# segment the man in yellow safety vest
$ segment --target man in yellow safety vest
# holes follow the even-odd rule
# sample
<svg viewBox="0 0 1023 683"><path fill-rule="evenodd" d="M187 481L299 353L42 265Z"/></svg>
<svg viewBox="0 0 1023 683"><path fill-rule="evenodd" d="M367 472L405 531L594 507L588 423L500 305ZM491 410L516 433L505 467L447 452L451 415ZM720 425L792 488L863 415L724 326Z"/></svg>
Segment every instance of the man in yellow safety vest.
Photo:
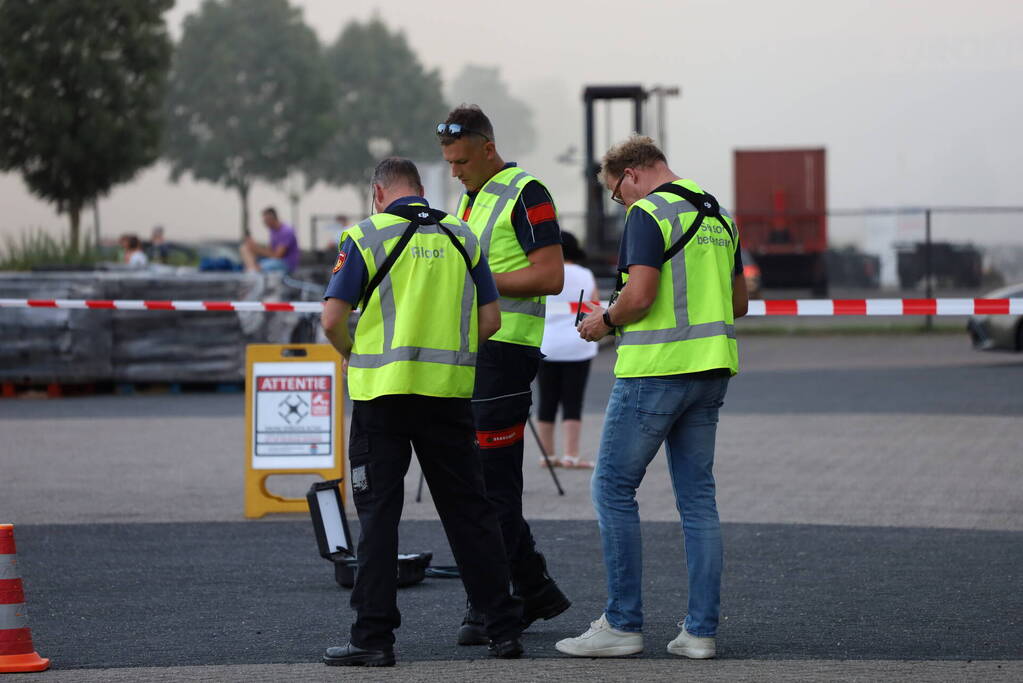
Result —
<svg viewBox="0 0 1023 683"><path fill-rule="evenodd" d="M600 173L614 200L628 207L619 258L619 287L607 310L592 313L578 325L581 337L593 342L615 331L618 357L591 489L602 538L608 593L605 611L582 635L557 642L556 649L569 655L591 657L628 655L643 651L642 556L639 513L634 496L652 459L664 444L683 530L688 578L688 611L679 634L667 647L670 654L694 658L713 658L720 610L720 589L723 554L713 472L716 426L729 379L739 371L734 319L745 314L748 302L736 224L711 195L671 171L662 152L649 137L634 136L607 152Z"/></svg>
<svg viewBox="0 0 1023 683"><path fill-rule="evenodd" d="M413 446L448 537L467 592L485 615L485 632L492 656L511 659L521 655L521 604L509 591L510 574L495 508L486 496L470 407L478 346L501 327L497 290L478 240L464 222L428 206L416 166L408 159L389 158L379 162L372 180L375 214L343 232L332 279L326 290L322 324L330 341L346 359L349 393L353 401L349 454L353 496L360 523L358 568L350 602L357 615L348 645L328 648L323 658L327 665L393 666L394 629L401 623L396 601L398 532L404 496L404 482ZM362 310L353 339L348 332L348 318L353 308Z"/></svg>
<svg viewBox="0 0 1023 683"><path fill-rule="evenodd" d="M552 198L541 182L513 163L506 163L496 149L494 129L488 117L476 106L463 105L453 110L437 130L445 160L465 188L456 216L467 222L480 242L492 269L500 296L501 330L480 346L473 400L473 410L488 495L497 506L515 594L523 599L523 627L538 619L549 619L565 611L571 604L548 573L544 556L540 554L522 512L523 435L531 404L531 383L539 367L545 318L545 296L562 291L564 271L559 224ZM486 643L480 615L471 599L457 637L460 645L472 645Z"/></svg>

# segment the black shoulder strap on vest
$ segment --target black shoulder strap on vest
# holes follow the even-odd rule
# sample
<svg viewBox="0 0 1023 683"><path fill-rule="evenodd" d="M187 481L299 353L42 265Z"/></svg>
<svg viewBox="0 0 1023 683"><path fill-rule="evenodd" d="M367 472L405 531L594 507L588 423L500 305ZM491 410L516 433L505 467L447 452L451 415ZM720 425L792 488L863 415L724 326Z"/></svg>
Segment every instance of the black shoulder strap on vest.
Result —
<svg viewBox="0 0 1023 683"><path fill-rule="evenodd" d="M681 251L695 235L702 225L703 221L707 215L716 218L729 233L733 243L736 244L736 237L730 225L721 214L719 204L715 197L707 193L699 193L676 184L671 184L670 187L659 188L658 191L675 194L690 202L697 211L697 215L689 228L664 254L663 261L667 262Z"/></svg>
<svg viewBox="0 0 1023 683"><path fill-rule="evenodd" d="M364 310L375 290L387 275L420 226L435 224L447 235L465 262L468 270L472 269L471 260L462 244L448 228L441 223L442 219L448 215L443 212L426 206L403 205L386 212L409 221L408 225L393 249L388 254L386 258L366 287L361 302L361 309Z"/></svg>
<svg viewBox="0 0 1023 683"><path fill-rule="evenodd" d="M472 271L472 262L463 244L442 221L449 215L441 210L423 206L411 205L402 205L393 209L390 213L411 221L416 221L421 225L427 225L436 224L440 230L446 234L453 245L462 257L468 270Z"/></svg>

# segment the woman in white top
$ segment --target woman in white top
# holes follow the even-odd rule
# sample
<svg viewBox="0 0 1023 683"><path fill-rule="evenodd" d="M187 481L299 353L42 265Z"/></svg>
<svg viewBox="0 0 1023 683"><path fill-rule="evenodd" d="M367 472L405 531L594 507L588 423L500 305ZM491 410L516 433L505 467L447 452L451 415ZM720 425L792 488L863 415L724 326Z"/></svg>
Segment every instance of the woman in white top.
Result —
<svg viewBox="0 0 1023 683"><path fill-rule="evenodd" d="M564 288L558 295L547 297L545 331L541 350L545 357L541 362L538 373L539 393L538 428L540 440L555 466L593 469L593 462L580 459L579 449L582 405L591 359L597 355L598 345L581 339L575 325L581 293L585 312L589 312L588 304L599 302L599 294L593 272L577 263L586 257L572 233L562 232L562 245L565 263ZM559 405L561 406L564 437L564 454L560 459L554 456L554 424Z"/></svg>
<svg viewBox="0 0 1023 683"><path fill-rule="evenodd" d="M124 251L124 260L129 268L137 269L146 268L148 265L148 258L142 248L141 243L137 235L131 234L124 234L119 241L120 245Z"/></svg>

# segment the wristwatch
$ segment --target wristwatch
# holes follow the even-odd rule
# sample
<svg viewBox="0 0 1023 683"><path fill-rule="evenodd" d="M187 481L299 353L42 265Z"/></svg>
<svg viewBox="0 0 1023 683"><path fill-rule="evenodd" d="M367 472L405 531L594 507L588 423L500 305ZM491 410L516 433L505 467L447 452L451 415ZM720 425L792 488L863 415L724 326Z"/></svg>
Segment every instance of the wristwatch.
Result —
<svg viewBox="0 0 1023 683"><path fill-rule="evenodd" d="M613 331L616 327L612 322L609 314L609 310L605 310L602 316L602 319L605 325Z"/></svg>

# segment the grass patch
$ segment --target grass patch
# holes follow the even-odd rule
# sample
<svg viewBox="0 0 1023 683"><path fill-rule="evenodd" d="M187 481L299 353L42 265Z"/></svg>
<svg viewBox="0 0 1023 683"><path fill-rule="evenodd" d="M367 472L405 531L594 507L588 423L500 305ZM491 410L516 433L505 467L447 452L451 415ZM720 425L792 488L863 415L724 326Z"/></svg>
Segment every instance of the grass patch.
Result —
<svg viewBox="0 0 1023 683"><path fill-rule="evenodd" d="M4 246L0 250L0 270L15 271L26 271L47 266L91 266L103 259L101 253L87 236L81 245L72 245L69 238L63 237L56 239L39 228L23 232L20 237L6 237Z"/></svg>

